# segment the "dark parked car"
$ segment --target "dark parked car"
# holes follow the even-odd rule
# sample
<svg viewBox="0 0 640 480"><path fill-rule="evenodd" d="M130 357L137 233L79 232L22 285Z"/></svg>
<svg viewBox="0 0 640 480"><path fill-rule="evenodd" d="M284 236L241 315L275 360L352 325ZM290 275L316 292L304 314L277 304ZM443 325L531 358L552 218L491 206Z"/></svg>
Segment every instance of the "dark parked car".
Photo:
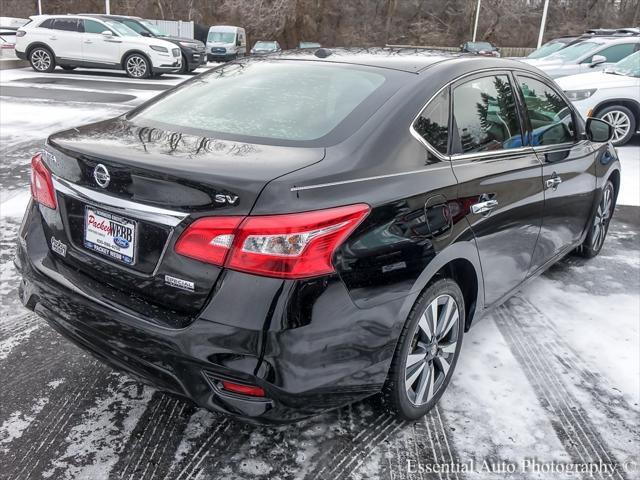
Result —
<svg viewBox="0 0 640 480"><path fill-rule="evenodd" d="M251 54L261 54L272 53L281 51L280 44L276 41L257 41L251 50Z"/></svg>
<svg viewBox="0 0 640 480"><path fill-rule="evenodd" d="M435 405L451 379L462 344L463 334L474 322L572 250L592 258L602 249L620 184L620 164L610 143L611 127L597 118L584 122L554 82L537 69L516 61L389 49L348 51L323 49L243 59L218 67L161 95L123 116L50 135L43 151L32 158L32 199L20 230L16 264L22 275L21 300L63 335L105 361L165 390L193 399L198 405L258 422L293 421L382 392L390 406L404 419L417 419Z"/></svg>
<svg viewBox="0 0 640 480"><path fill-rule="evenodd" d="M464 53L470 53L482 56L500 57L499 48L494 46L488 42L464 42L460 47L460 51Z"/></svg>
<svg viewBox="0 0 640 480"><path fill-rule="evenodd" d="M207 64L207 59L205 51L205 46L203 42L191 38L177 37L167 35L163 32L155 25L149 21L139 17L115 15L97 14L93 15L85 14L85 16L97 17L117 21L124 24L139 34L148 37L157 37L175 44L181 49L182 61L180 73L186 73L194 70L200 66Z"/></svg>

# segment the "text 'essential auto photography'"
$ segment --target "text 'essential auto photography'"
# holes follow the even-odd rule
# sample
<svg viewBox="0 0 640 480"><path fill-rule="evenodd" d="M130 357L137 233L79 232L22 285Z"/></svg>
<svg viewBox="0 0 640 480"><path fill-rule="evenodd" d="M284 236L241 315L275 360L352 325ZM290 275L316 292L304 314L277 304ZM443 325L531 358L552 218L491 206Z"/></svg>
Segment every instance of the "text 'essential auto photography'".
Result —
<svg viewBox="0 0 640 480"><path fill-rule="evenodd" d="M640 478L640 0L0 0L0 480L634 480Z"/></svg>

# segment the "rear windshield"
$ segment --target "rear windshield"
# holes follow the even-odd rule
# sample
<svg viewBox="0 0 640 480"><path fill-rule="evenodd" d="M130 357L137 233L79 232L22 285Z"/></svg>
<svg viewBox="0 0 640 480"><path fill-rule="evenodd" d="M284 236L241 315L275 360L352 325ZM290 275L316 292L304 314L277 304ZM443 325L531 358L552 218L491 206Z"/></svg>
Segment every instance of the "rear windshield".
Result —
<svg viewBox="0 0 640 480"><path fill-rule="evenodd" d="M316 140L330 133L369 97L386 82L384 74L374 70L348 65L324 64L314 62L255 61L245 63L231 64L203 75L139 111L134 117L138 121L149 121L163 128L180 131L184 127L206 132L207 136L218 136L222 134L231 134L235 136L301 142Z"/></svg>

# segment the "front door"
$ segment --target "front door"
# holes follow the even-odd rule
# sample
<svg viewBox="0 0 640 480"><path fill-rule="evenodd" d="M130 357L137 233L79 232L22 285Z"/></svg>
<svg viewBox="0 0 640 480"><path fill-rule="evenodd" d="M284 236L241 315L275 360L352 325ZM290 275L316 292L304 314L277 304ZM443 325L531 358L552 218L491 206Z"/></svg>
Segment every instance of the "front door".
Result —
<svg viewBox="0 0 640 480"><path fill-rule="evenodd" d="M114 33L112 37L107 37L101 34L104 31L111 31L107 26L95 20L83 19L84 27L84 33L82 33L82 52L84 61L96 64L114 65L119 64L121 57L121 49L122 39Z"/></svg>
<svg viewBox="0 0 640 480"><path fill-rule="evenodd" d="M485 305L491 305L520 284L526 277L541 227L543 204L542 166L533 149L525 144L521 110L518 106L512 75L506 71L466 78L453 85L452 91L453 111L453 129L452 164L458 183L458 197L474 234L480 257L485 289Z"/></svg>
<svg viewBox="0 0 640 480"><path fill-rule="evenodd" d="M596 182L596 154L589 141L579 138L577 116L560 94L550 83L526 74L517 74L520 95L526 107L530 140L538 157L543 164L543 177L545 205L541 232L531 266L531 274L555 256L560 255L580 242L592 212Z"/></svg>

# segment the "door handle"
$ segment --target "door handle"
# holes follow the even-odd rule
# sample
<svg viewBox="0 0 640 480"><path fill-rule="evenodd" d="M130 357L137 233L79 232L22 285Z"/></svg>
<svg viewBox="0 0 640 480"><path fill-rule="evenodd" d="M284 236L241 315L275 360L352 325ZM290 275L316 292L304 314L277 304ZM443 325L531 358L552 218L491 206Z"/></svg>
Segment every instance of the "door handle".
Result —
<svg viewBox="0 0 640 480"><path fill-rule="evenodd" d="M85 43L86 44L90 44L94 43L90 40L85 40L84 44Z"/></svg>
<svg viewBox="0 0 640 480"><path fill-rule="evenodd" d="M554 173L554 175L550 178L546 180L546 187L556 189L559 184L562 183L562 179L558 175Z"/></svg>
<svg viewBox="0 0 640 480"><path fill-rule="evenodd" d="M498 201L494 199L495 200L489 200L481 202L471 205L471 212L474 214L487 213L495 209L498 205Z"/></svg>
<svg viewBox="0 0 640 480"><path fill-rule="evenodd" d="M55 36L50 36L49 39L52 40L57 40L57 37Z"/></svg>

